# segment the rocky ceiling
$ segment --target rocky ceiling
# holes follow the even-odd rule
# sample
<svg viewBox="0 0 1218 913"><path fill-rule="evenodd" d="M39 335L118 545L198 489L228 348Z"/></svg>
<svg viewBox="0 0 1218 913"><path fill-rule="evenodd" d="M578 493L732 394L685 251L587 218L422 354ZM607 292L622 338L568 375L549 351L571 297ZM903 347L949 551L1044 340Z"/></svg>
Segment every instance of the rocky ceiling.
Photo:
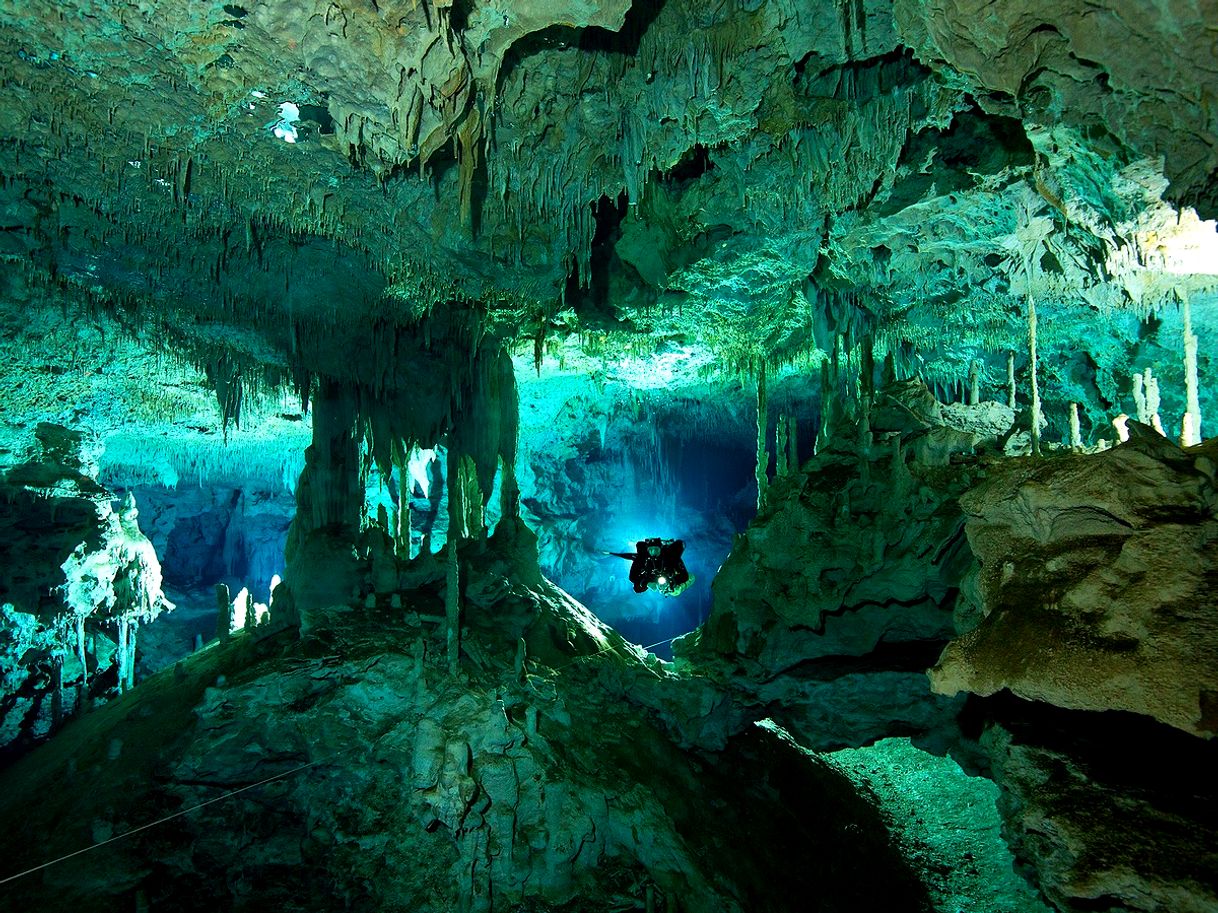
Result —
<svg viewBox="0 0 1218 913"><path fill-rule="evenodd" d="M531 343L540 359L562 339L594 354L699 347L724 374L850 351L864 339L939 383L956 382L980 359L983 383L1005 384L1005 350L1025 347L1027 296L1042 305L1042 356L1058 401L1080 401L1093 425L1103 426L1145 361L1166 375L1167 400L1183 385L1177 349L1177 302L1188 297L1203 336L1216 307L1218 192L1218 10L1210 0L991 3L980 0L721 0L399 0L159 3L32 0L0 9L0 252L42 281L72 288L203 357L245 360L299 377L302 369L342 376L373 343L368 326L426 321L439 310L469 312L481 330ZM1166 320L1162 341L1145 329Z"/></svg>

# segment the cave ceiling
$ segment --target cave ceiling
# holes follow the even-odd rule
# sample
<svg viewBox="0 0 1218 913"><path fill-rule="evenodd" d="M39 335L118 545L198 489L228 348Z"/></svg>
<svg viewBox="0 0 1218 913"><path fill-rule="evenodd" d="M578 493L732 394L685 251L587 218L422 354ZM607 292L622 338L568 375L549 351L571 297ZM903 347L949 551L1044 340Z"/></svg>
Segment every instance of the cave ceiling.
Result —
<svg viewBox="0 0 1218 913"><path fill-rule="evenodd" d="M1204 0L1069 2L700 0L378 0L170 3L33 0L0 6L0 256L48 286L70 289L178 346L298 373L302 367L338 376L365 366L371 326L432 321L454 313L542 358L564 348L587 357L682 352L699 372L745 373L761 362L802 365L867 338L943 383L962 377L979 357L989 373L1025 339L1027 295L1047 309L1046 361L1060 351L1062 395L1100 409L1116 396L1144 320L1189 295L1201 326L1216 309L1214 217L1218 212L1218 7ZM1083 337L1094 342L1083 381L1075 358Z"/></svg>

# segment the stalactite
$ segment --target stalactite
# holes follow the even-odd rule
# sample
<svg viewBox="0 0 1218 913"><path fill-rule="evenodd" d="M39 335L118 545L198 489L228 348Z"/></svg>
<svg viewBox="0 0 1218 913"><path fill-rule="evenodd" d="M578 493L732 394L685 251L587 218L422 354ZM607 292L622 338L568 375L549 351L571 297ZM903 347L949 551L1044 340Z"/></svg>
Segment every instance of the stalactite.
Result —
<svg viewBox="0 0 1218 913"><path fill-rule="evenodd" d="M1008 406L1012 409L1016 409L1016 393L1015 372L1014 363L1015 355L1013 351L1008 351L1007 356L1007 376Z"/></svg>
<svg viewBox="0 0 1218 913"><path fill-rule="evenodd" d="M768 457L766 442L768 418L767 416L766 367L764 360L760 360L757 382L757 450L756 479L758 491L758 512L764 507L768 474Z"/></svg>
<svg viewBox="0 0 1218 913"><path fill-rule="evenodd" d="M1033 455L1039 456L1041 451L1040 446L1040 431L1041 405L1037 373L1037 314L1035 302L1033 296L1028 294L1028 341L1029 347L1031 390L1031 443Z"/></svg>
<svg viewBox="0 0 1218 913"><path fill-rule="evenodd" d="M1182 334L1185 388L1185 411L1181 425L1181 446L1195 446L1202 441L1197 357L1198 353L1198 338L1192 331L1190 297L1185 293L1181 293L1180 300L1182 311Z"/></svg>

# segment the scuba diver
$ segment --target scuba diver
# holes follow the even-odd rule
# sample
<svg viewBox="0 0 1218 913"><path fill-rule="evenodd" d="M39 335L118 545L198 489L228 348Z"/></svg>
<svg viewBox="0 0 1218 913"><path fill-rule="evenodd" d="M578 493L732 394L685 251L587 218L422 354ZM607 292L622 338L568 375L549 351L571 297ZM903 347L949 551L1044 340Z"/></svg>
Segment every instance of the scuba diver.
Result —
<svg viewBox="0 0 1218 913"><path fill-rule="evenodd" d="M608 553L632 561L629 576L636 593L644 593L648 588L656 590L665 596L677 596L691 585L695 577L690 575L682 559L684 544L682 540L662 539L658 537L637 541L635 553Z"/></svg>

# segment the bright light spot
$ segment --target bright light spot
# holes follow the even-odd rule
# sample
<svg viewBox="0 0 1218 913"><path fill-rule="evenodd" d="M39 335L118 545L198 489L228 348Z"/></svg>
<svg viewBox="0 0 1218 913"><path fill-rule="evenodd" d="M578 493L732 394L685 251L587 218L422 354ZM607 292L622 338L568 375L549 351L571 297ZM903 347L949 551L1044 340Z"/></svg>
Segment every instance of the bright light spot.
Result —
<svg viewBox="0 0 1218 913"><path fill-rule="evenodd" d="M667 581L665 577L662 576L658 578L658 582L661 586L666 585Z"/></svg>
<svg viewBox="0 0 1218 913"><path fill-rule="evenodd" d="M424 497L428 497L430 489L430 477L428 473L428 466L436 457L436 451L432 449L422 449L416 445L412 450L408 462L408 470L407 474L411 483L417 487Z"/></svg>
<svg viewBox="0 0 1218 913"><path fill-rule="evenodd" d="M267 124L275 137L289 144L296 144L298 134L295 124L300 120L300 108L294 103L285 101L278 106L278 119Z"/></svg>
<svg viewBox="0 0 1218 913"><path fill-rule="evenodd" d="M249 593L247 587L242 587L233 602L233 610L231 630L235 632L244 629L247 621L247 608L249 601Z"/></svg>
<svg viewBox="0 0 1218 913"><path fill-rule="evenodd" d="M251 91L252 96L259 99L264 99L267 97L266 93L258 90Z"/></svg>
<svg viewBox="0 0 1218 913"><path fill-rule="evenodd" d="M1145 263L1147 267L1178 275L1203 274L1218 274L1218 224L1213 220L1201 220L1191 207L1180 212L1176 221L1168 220L1138 233L1138 244L1144 252Z"/></svg>

